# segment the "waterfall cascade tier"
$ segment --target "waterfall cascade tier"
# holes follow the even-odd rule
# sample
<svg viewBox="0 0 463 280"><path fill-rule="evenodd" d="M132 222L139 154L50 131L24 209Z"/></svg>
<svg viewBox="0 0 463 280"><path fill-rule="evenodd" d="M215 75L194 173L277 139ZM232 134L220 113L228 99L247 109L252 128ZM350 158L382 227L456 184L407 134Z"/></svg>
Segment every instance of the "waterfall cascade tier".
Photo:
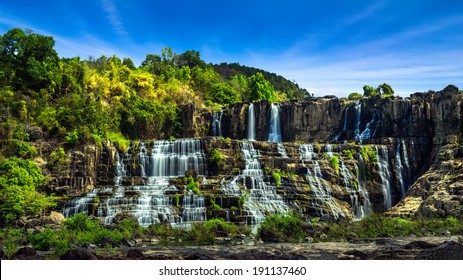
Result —
<svg viewBox="0 0 463 280"><path fill-rule="evenodd" d="M280 109L279 105L275 104L272 103L271 107L270 116L270 123L269 136L268 141L271 142L282 142L281 128L280 121Z"/></svg>
<svg viewBox="0 0 463 280"><path fill-rule="evenodd" d="M250 103L248 110L248 117L247 115L248 120L247 135L247 139L251 141L254 141L256 137L255 122L254 104L252 103Z"/></svg>
<svg viewBox="0 0 463 280"><path fill-rule="evenodd" d="M212 123L211 128L212 126L211 132L211 136L216 136L223 137L222 126L222 122L223 110L219 111L221 112L214 112L213 115Z"/></svg>
<svg viewBox="0 0 463 280"><path fill-rule="evenodd" d="M240 147L245 161L245 168L241 171L239 175L234 177L228 182L222 182L222 190L224 194L230 195L243 196L244 198L243 209L243 215L246 219L246 223L250 225L259 225L264 219L266 214L283 214L289 211L289 208L283 200L281 196L277 194L275 186L266 182L264 174L259 159L259 154L254 148L251 142L246 141L241 143Z"/></svg>
<svg viewBox="0 0 463 280"><path fill-rule="evenodd" d="M318 211L320 216L327 214L331 214L336 220L341 216L345 216L343 212L334 198L332 190L328 182L324 180L318 160L316 160L313 146L309 144L305 144L300 146L300 150L302 165L306 167L307 174L306 175L308 179L311 189L313 193L312 202L314 208ZM307 163L312 163L313 167L312 170L307 166ZM330 213L325 210L326 208L330 209Z"/></svg>
<svg viewBox="0 0 463 280"><path fill-rule="evenodd" d="M200 140L188 139L181 139L174 141L155 141L150 148L143 141L139 145L138 159L141 179L139 184L126 186L122 184L123 180L131 178L126 168L130 163L130 157L128 153L122 158L116 151L116 157L114 186L98 187L83 197L73 200L65 205L63 212L66 218L75 214L84 212L95 215L107 224L113 223L116 216L123 213L134 216L142 226L148 226L156 223L167 222L174 226L181 226L193 222L206 221L206 211L204 197L190 192L182 196L182 205L179 210L175 203L174 194L178 194L182 191L169 183L169 178L184 176L186 170L194 170L201 175L206 173L207 167Z"/></svg>
<svg viewBox="0 0 463 280"><path fill-rule="evenodd" d="M133 215L142 226L167 222L174 226L181 226L206 221L209 215L252 225L259 225L267 215L282 214L293 211L312 217L318 216L335 220L342 217L360 219L365 217L374 210L381 212L391 208L402 188L406 187L410 175L408 154L413 154L412 145L400 139L393 145L364 146L353 143L316 145L293 143L285 143L289 156L278 155L273 148L277 145L258 142L219 139L215 137L209 137L203 140L183 139L171 141L137 142L130 146L125 154L114 153L114 185L98 186L85 195L66 204L62 213L67 217L84 212L98 217L107 224L113 223L119 215ZM228 166L220 171L227 174L221 175L208 171L208 152L217 148ZM182 178L186 174L198 174L195 180L202 184L199 195L188 190ZM220 206L215 208L205 208L213 202ZM373 186L371 179L379 183Z"/></svg>
<svg viewBox="0 0 463 280"><path fill-rule="evenodd" d="M379 150L377 146L376 148L377 160L378 170L381 180L381 184L382 190L384 197L384 211L392 207L391 183L391 176L389 168L389 155L388 150L386 146L382 146Z"/></svg>

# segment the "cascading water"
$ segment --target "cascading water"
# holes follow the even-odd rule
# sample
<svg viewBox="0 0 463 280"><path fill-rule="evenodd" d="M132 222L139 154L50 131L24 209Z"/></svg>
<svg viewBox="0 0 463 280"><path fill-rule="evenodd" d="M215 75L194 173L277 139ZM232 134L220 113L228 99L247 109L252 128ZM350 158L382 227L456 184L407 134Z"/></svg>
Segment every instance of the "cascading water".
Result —
<svg viewBox="0 0 463 280"><path fill-rule="evenodd" d="M271 104L270 121L270 125L268 142L282 142L281 130L279 112L279 106L275 104Z"/></svg>
<svg viewBox="0 0 463 280"><path fill-rule="evenodd" d="M194 195L190 190L189 194L184 196L182 206L183 210L182 215L183 222L201 222L206 221L206 210L204 196L200 195Z"/></svg>
<svg viewBox="0 0 463 280"><path fill-rule="evenodd" d="M284 158L288 158L286 151L282 143L281 127L280 122L280 109L279 105L275 104L271 104L270 121L270 125L268 142L276 142L277 144L277 149L280 155Z"/></svg>
<svg viewBox="0 0 463 280"><path fill-rule="evenodd" d="M378 150L378 147L376 147L377 160L378 170L381 180L381 185L384 197L384 210L387 210L392 207L391 184L390 186L391 177L389 169L389 158L387 146L381 146L381 150Z"/></svg>
<svg viewBox="0 0 463 280"><path fill-rule="evenodd" d="M372 135L372 130L371 126L375 123L375 114L374 114L370 122L367 123L364 131L358 136L358 140L360 140L360 144L361 143L366 140L370 140L374 135L374 131Z"/></svg>
<svg viewBox="0 0 463 280"><path fill-rule="evenodd" d="M174 226L181 226L196 221L206 221L206 212L204 204L204 197L190 193L183 196L182 211L178 211L174 204L173 194L178 193L178 189L174 186L169 184L168 178L184 176L186 170L193 169L200 175L204 175L207 169L205 157L199 140L191 139L181 139L174 141L154 141L150 154L148 154L146 144L141 142L139 147L138 158L141 167L140 174L144 179L140 180L144 184L127 186L123 186L121 182L125 178L129 179L125 165L116 151L116 166L115 185L111 187L103 187L97 188L83 197L76 199L65 205L63 212L66 218L77 213L86 212L90 214L90 206L98 205L96 215L107 224L111 224L119 213L125 213L136 217L141 226L148 226L155 223L168 222ZM126 155L123 160L131 158Z"/></svg>
<svg viewBox="0 0 463 280"><path fill-rule="evenodd" d="M358 190L363 199L363 203L360 207L359 209L359 213L356 213L355 217L361 219L365 217L371 213L372 212L372 208L371 203L369 199L369 194L364 184L366 179L365 170L365 163L363 158L361 154L359 154L358 177Z"/></svg>
<svg viewBox="0 0 463 280"><path fill-rule="evenodd" d="M410 173L410 167L406 143L405 142L403 138L401 141L402 152L404 164L404 178L408 189L408 182L409 182L411 178Z"/></svg>
<svg viewBox="0 0 463 280"><path fill-rule="evenodd" d="M204 175L206 172L206 162L204 153L202 152L201 141L193 139L180 139L173 141L155 141L152 149L147 166L145 166L145 170L149 170L147 176L162 177L175 177L184 176L186 171L190 169L197 171L198 175Z"/></svg>
<svg viewBox="0 0 463 280"><path fill-rule="evenodd" d="M404 179L404 169L402 164L401 153L401 143L400 138L397 143L396 150L396 156L395 154L396 164L395 169L399 182L401 190L401 194L403 198L404 197L407 191L407 187L406 183Z"/></svg>
<svg viewBox="0 0 463 280"><path fill-rule="evenodd" d="M360 139L360 134L361 116L361 105L360 101L356 101L355 104L354 109L355 107L355 122L354 139L357 141L361 140Z"/></svg>
<svg viewBox="0 0 463 280"><path fill-rule="evenodd" d="M363 216L364 211L361 210L363 210L358 196L358 192L356 188L353 184L353 182L359 182L354 177L345 164L341 159L340 161L340 171L342 180L344 185L346 189L349 194L351 202L353 218L354 217L357 219L361 219Z"/></svg>
<svg viewBox="0 0 463 280"><path fill-rule="evenodd" d="M254 148L251 142L243 141L240 146L242 152L245 160L245 168L241 171L240 175L234 177L228 182L221 181L223 194L238 196L244 196L243 211L243 216L245 217L247 225L258 225L265 219L265 213L274 214L283 214L288 212L289 208L283 200L281 196L276 193L276 187L264 181L264 173L261 167L258 153ZM243 189L238 186L242 185Z"/></svg>
<svg viewBox="0 0 463 280"><path fill-rule="evenodd" d="M222 123L223 110L219 111L221 112L214 112L213 114L212 127L211 136L217 136L221 137L223 136L222 132L221 121Z"/></svg>
<svg viewBox="0 0 463 280"><path fill-rule="evenodd" d="M327 214L331 214L336 220L340 216L344 216L343 212L334 200L332 190L328 183L324 179L318 161L313 159L314 155L314 150L312 145L308 144L300 145L300 149L302 165L307 168L307 177L312 191L314 195L312 198L312 204L317 211L318 211L320 216ZM313 167L313 175L310 169L306 164L306 161L312 163ZM327 207L330 209L330 213L325 213L324 208Z"/></svg>
<svg viewBox="0 0 463 280"><path fill-rule="evenodd" d="M251 141L254 141L255 139L255 119L254 108L254 104L252 103L250 103L248 110L248 124L247 139Z"/></svg>
<svg viewBox="0 0 463 280"><path fill-rule="evenodd" d="M325 151L329 158L332 158L334 154L333 149L333 145L329 144L326 144L325 147Z"/></svg>
<svg viewBox="0 0 463 280"><path fill-rule="evenodd" d="M347 120L348 112L348 108L347 106L344 110L344 123L343 128L339 134L334 137L332 141L337 142L339 139L342 133L342 132L346 131L347 127Z"/></svg>

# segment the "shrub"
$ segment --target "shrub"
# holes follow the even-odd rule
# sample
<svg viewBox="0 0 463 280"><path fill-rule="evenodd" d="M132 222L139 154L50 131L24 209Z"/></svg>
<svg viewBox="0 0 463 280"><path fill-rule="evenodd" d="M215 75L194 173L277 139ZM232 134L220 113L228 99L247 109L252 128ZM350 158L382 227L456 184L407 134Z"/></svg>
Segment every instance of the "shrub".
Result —
<svg viewBox="0 0 463 280"><path fill-rule="evenodd" d="M330 160L330 164L335 170L336 174L339 174L339 158L336 156L332 156Z"/></svg>
<svg viewBox="0 0 463 280"><path fill-rule="evenodd" d="M224 164L223 161L223 155L216 149L212 149L210 153L210 159L211 163L217 167L218 169L222 168Z"/></svg>
<svg viewBox="0 0 463 280"><path fill-rule="evenodd" d="M199 187L199 183L194 180L192 176L187 176L189 177L185 177L184 181L185 181L187 189L187 191L191 191L195 194L199 195L200 193Z"/></svg>
<svg viewBox="0 0 463 280"><path fill-rule="evenodd" d="M4 160L0 159L0 197L2 197L2 201L0 204L0 210L7 223L23 215L29 216L36 215L47 208L55 206L54 198L38 192L39 189L44 186L47 180L43 175L40 168L33 161L11 157Z"/></svg>
<svg viewBox="0 0 463 280"><path fill-rule="evenodd" d="M281 178L280 174L279 174L275 172L273 172L272 175L275 182L275 184L278 188L281 184Z"/></svg>
<svg viewBox="0 0 463 280"><path fill-rule="evenodd" d="M306 234L303 228L303 223L302 219L298 214L289 213L285 215L279 215L267 216L265 220L261 225L258 231L258 235L263 241L270 242L297 242L304 238Z"/></svg>

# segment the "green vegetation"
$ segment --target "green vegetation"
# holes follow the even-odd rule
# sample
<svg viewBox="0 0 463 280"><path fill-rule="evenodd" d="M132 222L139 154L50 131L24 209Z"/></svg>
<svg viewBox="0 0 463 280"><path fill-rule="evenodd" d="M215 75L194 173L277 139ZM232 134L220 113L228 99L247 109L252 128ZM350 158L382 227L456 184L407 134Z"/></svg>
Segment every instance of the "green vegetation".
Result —
<svg viewBox="0 0 463 280"><path fill-rule="evenodd" d="M349 93L348 98L350 100L354 100L362 98L362 95L356 92L354 92L350 94Z"/></svg>
<svg viewBox="0 0 463 280"><path fill-rule="evenodd" d="M33 162L29 160L21 159L15 157L11 157L7 159L0 159L0 196L2 199L0 203L0 211L6 222L10 222L24 215L29 216L37 215L48 208L55 206L54 199L40 192L43 188L47 180L43 175L41 169Z"/></svg>
<svg viewBox="0 0 463 280"><path fill-rule="evenodd" d="M380 96L384 98L392 98L394 94L394 92L391 86L386 83L382 83L376 88L366 85L363 87L364 95L365 97ZM358 95L354 95L354 93L353 93L349 96L349 99L353 99L359 98ZM351 96L352 94L352 98L350 98Z"/></svg>
<svg viewBox="0 0 463 280"><path fill-rule="evenodd" d="M302 240L306 235L303 227L303 223L302 218L298 215L291 213L284 215L276 215L268 216L263 223L262 223L258 232L259 237L264 241L269 242L298 242Z"/></svg>
<svg viewBox="0 0 463 280"><path fill-rule="evenodd" d="M376 160L377 154L376 156L376 151L372 146L366 145L361 148L360 153L366 162L376 163L377 159Z"/></svg>
<svg viewBox="0 0 463 280"><path fill-rule="evenodd" d="M425 236L441 235L443 231L449 231L453 235L459 235L463 233L463 225L462 221L451 217L444 219L414 219L395 217L387 217L377 214L373 214L364 219L347 223L333 224L320 223L314 225L316 229L314 236L317 240L323 233L326 241L334 241L345 240L349 237L364 238L395 237L415 235L420 237Z"/></svg>
<svg viewBox="0 0 463 280"><path fill-rule="evenodd" d="M184 178L184 181L186 185L187 189L187 191L191 191L195 194L199 195L200 193L199 187L199 183L197 181L196 182L192 176L188 176Z"/></svg>
<svg viewBox="0 0 463 280"><path fill-rule="evenodd" d="M276 186L279 187L281 184L281 178L280 174L279 174L275 172L273 172L272 175L273 178Z"/></svg>
<svg viewBox="0 0 463 280"><path fill-rule="evenodd" d="M339 174L339 158L336 156L332 156L330 160L330 164L333 169L335 170L336 174Z"/></svg>
<svg viewBox="0 0 463 280"><path fill-rule="evenodd" d="M251 67L244 66L237 63L233 63L229 64L225 63L222 63L217 65L213 65L215 71L221 75L224 79L231 80L245 79L257 74L259 71L266 80L270 82L273 87L278 95L284 94L289 99L299 99L310 95L305 89L298 88L300 87L297 84L286 79L281 76L259 69Z"/></svg>
<svg viewBox="0 0 463 280"><path fill-rule="evenodd" d="M223 155L216 149L212 149L210 153L210 162L218 168L222 168L224 164L223 159Z"/></svg>

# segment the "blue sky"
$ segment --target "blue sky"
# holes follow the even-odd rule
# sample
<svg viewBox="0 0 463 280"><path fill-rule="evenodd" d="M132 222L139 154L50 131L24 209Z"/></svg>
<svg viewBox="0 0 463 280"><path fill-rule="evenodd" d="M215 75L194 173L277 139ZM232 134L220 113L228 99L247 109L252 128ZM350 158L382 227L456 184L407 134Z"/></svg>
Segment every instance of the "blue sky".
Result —
<svg viewBox="0 0 463 280"><path fill-rule="evenodd" d="M390 84L397 94L405 96L418 91L439 90L451 83L463 89L463 5L457 0L344 1L340 0L300 1L254 1L250 0L218 1L198 1L90 0L70 1L60 0L12 1L0 0L0 35L15 27L29 28L37 33L54 36L56 43L55 48L62 57L112 56L129 57L138 65L149 52L159 54L162 48L171 46L176 54L192 49L200 51L202 57L207 63L236 62L274 72L292 80L316 95L335 94L343 97L353 91L361 92L364 84L376 86L384 82Z"/></svg>

